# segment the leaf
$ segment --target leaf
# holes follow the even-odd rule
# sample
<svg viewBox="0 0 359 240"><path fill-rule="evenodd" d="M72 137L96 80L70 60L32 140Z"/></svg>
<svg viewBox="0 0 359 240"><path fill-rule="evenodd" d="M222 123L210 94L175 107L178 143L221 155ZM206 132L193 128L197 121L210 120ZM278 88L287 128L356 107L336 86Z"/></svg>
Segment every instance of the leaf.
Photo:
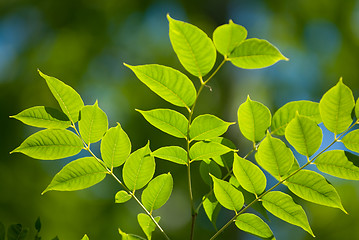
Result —
<svg viewBox="0 0 359 240"><path fill-rule="evenodd" d="M151 212L161 207L166 203L170 196L172 192L173 186L173 179L171 173L166 173L168 174L163 174L156 177L150 181L148 185L144 190L141 197L142 203L149 212Z"/></svg>
<svg viewBox="0 0 359 240"><path fill-rule="evenodd" d="M255 142L262 140L264 138L266 130L270 127L271 123L271 114L268 108L264 105L258 102L251 100L248 95L245 103L241 104L238 110L238 121L239 127L243 135L249 140Z"/></svg>
<svg viewBox="0 0 359 240"><path fill-rule="evenodd" d="M118 167L122 165L126 160L131 152L131 143L129 138L125 131L121 128L121 124L117 123L117 126L109 129L106 133L101 142L101 156L107 167L111 169L114 167Z"/></svg>
<svg viewBox="0 0 359 240"><path fill-rule="evenodd" d="M0 240L5 240L5 227L3 223L1 221L0 223Z"/></svg>
<svg viewBox="0 0 359 240"><path fill-rule="evenodd" d="M141 82L142 82L146 85L154 92L162 98L167 101L177 106L189 108L195 101L197 93L195 88L191 80L185 75L179 71L172 68L160 65L154 64L134 66L131 66L127 64L123 64L132 70Z"/></svg>
<svg viewBox="0 0 359 240"><path fill-rule="evenodd" d="M216 224L216 220L218 215L221 208L221 206L218 202L212 192L211 194L210 192L209 196L204 196L203 199L203 207L208 218L211 221L215 228Z"/></svg>
<svg viewBox="0 0 359 240"><path fill-rule="evenodd" d="M208 163L204 161L203 160L200 164L200 173L201 177L205 183L211 186L212 186L212 181L210 175L210 174L218 178L220 178L222 177L222 173L220 167L213 161L208 161Z"/></svg>
<svg viewBox="0 0 359 240"><path fill-rule="evenodd" d="M244 198L242 193L230 184L230 183L223 180L217 178L212 175L211 175L214 185L214 192L215 196L220 204L224 207L230 210L235 210L233 211L238 212L243 206L244 202Z"/></svg>
<svg viewBox="0 0 359 240"><path fill-rule="evenodd" d="M86 233L81 240L89 240L89 238Z"/></svg>
<svg viewBox="0 0 359 240"><path fill-rule="evenodd" d="M39 74L45 79L48 86L53 95L58 102L63 112L67 115L71 122L75 123L78 121L79 117L79 113L82 108L84 105L80 95L71 87L70 86L55 78L44 74L39 70L38 69Z"/></svg>
<svg viewBox="0 0 359 240"><path fill-rule="evenodd" d="M40 217L38 217L35 223L35 229L38 231L36 232L40 232L41 228L41 224Z"/></svg>
<svg viewBox="0 0 359 240"><path fill-rule="evenodd" d="M308 170L302 170L297 173L286 180L285 184L288 186L289 190L298 196L308 201L316 203L322 205L341 209L342 211L346 213L345 209L343 207L339 196L337 192L333 186L327 182L325 178L321 175L315 172Z"/></svg>
<svg viewBox="0 0 359 240"><path fill-rule="evenodd" d="M273 191L268 193L262 197L263 205L265 208L275 216L289 223L300 227L309 233L314 237L315 237L311 229L305 212L302 207L294 202L292 198L288 195L282 192L277 191Z"/></svg>
<svg viewBox="0 0 359 240"><path fill-rule="evenodd" d="M148 240L151 240L152 238L152 232L156 229L156 225L148 215L143 213L141 213L137 215L138 222L141 228L147 237ZM157 217L155 217L156 222L159 222L160 218L159 216Z"/></svg>
<svg viewBox="0 0 359 240"><path fill-rule="evenodd" d="M189 153L189 154L191 161L194 161L208 159L214 157L220 156L224 154L234 150L230 148L219 143L213 142L206 142L202 141L196 143L190 148Z"/></svg>
<svg viewBox="0 0 359 240"><path fill-rule="evenodd" d="M49 191L55 190L58 191L74 191L88 188L100 182L105 178L107 171L95 158L91 157L86 157L73 161L64 166L61 171L56 174L48 186L42 193L42 195Z"/></svg>
<svg viewBox="0 0 359 240"><path fill-rule="evenodd" d="M122 203L126 202L132 198L132 196L130 194L123 190L119 191L118 191L115 196L115 203Z"/></svg>
<svg viewBox="0 0 359 240"><path fill-rule="evenodd" d="M220 26L216 28L213 34L213 41L216 48L219 53L226 57L242 42L246 39L247 35L247 31L243 26L236 24L231 20L230 19L229 24L225 24Z"/></svg>
<svg viewBox="0 0 359 240"><path fill-rule="evenodd" d="M226 167L228 169L232 168L234 155L233 152L229 152L220 156L217 156L210 158L214 161L220 166L222 167ZM236 149L236 147L233 142L225 138L221 137L217 137L210 140L212 142L216 142L228 147L232 149Z"/></svg>
<svg viewBox="0 0 359 240"><path fill-rule="evenodd" d="M81 136L85 142L86 143L88 144L96 142L102 139L103 136L106 132L108 128L108 122L107 115L98 107L98 103L97 100L93 106L85 106L81 109L81 113L79 123L79 128Z"/></svg>
<svg viewBox="0 0 359 240"><path fill-rule="evenodd" d="M251 162L240 157L236 154L235 153L233 167L233 172L238 181L243 188L249 192L250 192L257 195L261 194L265 189L266 185L266 178L264 174L261 170L259 170L261 169Z"/></svg>
<svg viewBox="0 0 359 240"><path fill-rule="evenodd" d="M7 232L7 239L10 240L22 240L26 239L26 238L28 234L29 230L28 228L24 228L21 224L12 224L14 225L10 225Z"/></svg>
<svg viewBox="0 0 359 240"><path fill-rule="evenodd" d="M273 137L268 133L266 137L259 146L258 151L256 155L256 159L259 165L261 166L271 174L276 177L281 177L285 175L291 168L294 160L294 156L292 152L286 145L286 144L279 139Z"/></svg>
<svg viewBox="0 0 359 240"><path fill-rule="evenodd" d="M169 109L153 109L155 110L144 111L138 110L149 123L162 131L173 136L180 138L187 138L187 132L188 122L187 118L180 113L176 111Z"/></svg>
<svg viewBox="0 0 359 240"><path fill-rule="evenodd" d="M228 58L232 63L234 65L240 68L249 69L255 69L267 67L274 64L280 60L284 60L288 61L289 59L282 55L282 54L277 48L267 41L260 39L253 38L245 40L232 51Z"/></svg>
<svg viewBox="0 0 359 240"><path fill-rule="evenodd" d="M355 109L355 113L357 120L358 123L359 119L359 97L356 102Z"/></svg>
<svg viewBox="0 0 359 240"><path fill-rule="evenodd" d="M359 169L358 165L359 163L358 159L354 159L354 154L347 153L342 150L334 150L325 152L318 157L315 161L315 163L320 171L340 178L351 180L359 180Z"/></svg>
<svg viewBox="0 0 359 240"><path fill-rule="evenodd" d="M341 141L342 141L346 148L350 150L358 153L359 151L359 129L352 131L345 135Z"/></svg>
<svg viewBox="0 0 359 240"><path fill-rule="evenodd" d="M118 229L120 236L121 234L122 240L147 240L144 238L136 235L130 234L128 234L124 232L119 228Z"/></svg>
<svg viewBox="0 0 359 240"><path fill-rule="evenodd" d="M165 147L162 147L154 151L152 154L155 157L173 162L179 164L186 165L188 164L187 153L184 149L178 146L169 146Z"/></svg>
<svg viewBox="0 0 359 240"><path fill-rule="evenodd" d="M179 60L186 70L193 75L198 77L202 77L206 75L213 67L215 63L216 59L216 50L211 39L200 29L194 25L173 19L168 15L167 16L169 23L169 34L171 43L174 50Z"/></svg>
<svg viewBox="0 0 359 240"><path fill-rule="evenodd" d="M275 240L275 238L270 228L269 227L262 219L255 215L250 213L243 213L238 216L235 221L236 226L241 230L249 233L259 237L266 240Z"/></svg>
<svg viewBox="0 0 359 240"><path fill-rule="evenodd" d="M189 129L189 130L191 141L194 140L198 141L201 140L205 140L217 137L225 133L230 125L234 124L235 123L226 122L217 117L213 115L208 114L204 114L199 116L194 119Z"/></svg>
<svg viewBox="0 0 359 240"><path fill-rule="evenodd" d="M50 160L59 159L75 155L80 152L83 147L83 143L79 137L73 133L67 130L50 129L46 129L38 132L28 137L18 148L14 149L11 153L16 152L20 152L30 157L43 160Z"/></svg>
<svg viewBox="0 0 359 240"><path fill-rule="evenodd" d="M287 140L299 153L308 157L313 155L319 148L322 142L323 135L322 131L315 121L305 116L301 116L297 114L295 118L291 120L287 127L285 131L285 137Z"/></svg>
<svg viewBox="0 0 359 240"><path fill-rule="evenodd" d="M320 113L325 127L336 135L341 133L345 131L349 127L352 122L351 114L355 104L353 95L351 89L342 82L342 78L340 78L339 82L333 87L325 93L320 101L319 106Z"/></svg>
<svg viewBox="0 0 359 240"><path fill-rule="evenodd" d="M149 143L144 147L137 150L131 154L125 163L123 169L123 178L124 182L128 188L132 191L143 188L152 178L154 174L155 168L155 161L153 156L151 156L151 151L149 147Z"/></svg>
<svg viewBox="0 0 359 240"><path fill-rule="evenodd" d="M318 124L322 121L319 110L319 103L309 101L300 101L296 101L290 102L286 104L277 110L273 116L271 128L271 133L278 135L285 135L285 130L289 122L295 117L297 112L302 116L306 116L312 119Z"/></svg>

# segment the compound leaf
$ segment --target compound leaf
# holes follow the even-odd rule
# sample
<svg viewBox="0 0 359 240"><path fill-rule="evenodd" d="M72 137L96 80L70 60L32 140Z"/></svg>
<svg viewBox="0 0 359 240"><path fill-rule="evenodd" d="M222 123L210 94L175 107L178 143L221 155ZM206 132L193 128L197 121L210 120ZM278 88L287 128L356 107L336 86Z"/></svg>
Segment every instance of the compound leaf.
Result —
<svg viewBox="0 0 359 240"><path fill-rule="evenodd" d="M11 153L16 152L20 152L30 157L39 159L44 160L50 160L59 159L75 155L80 152L83 147L83 143L79 137L73 133L67 130L57 129L45 129L34 134L28 137L18 148L14 149Z"/></svg>
<svg viewBox="0 0 359 240"><path fill-rule="evenodd" d="M210 174L218 178L220 178L222 177L222 173L220 167L213 161L207 161L209 162L202 161L200 164L200 173L201 177L205 183L211 186L212 186L212 181L210 175Z"/></svg>
<svg viewBox="0 0 359 240"><path fill-rule="evenodd" d="M126 202L132 198L132 196L127 192L123 190L119 191L118 191L115 196L115 203L122 203Z"/></svg>
<svg viewBox="0 0 359 240"><path fill-rule="evenodd" d="M166 147L162 147L154 151L152 154L155 157L173 162L179 164L183 165L187 165L188 164L187 153L184 149L178 146L168 146Z"/></svg>
<svg viewBox="0 0 359 240"><path fill-rule="evenodd" d="M190 148L189 153L191 161L203 160L208 159L214 157L220 156L224 154L234 150L228 147L216 142L206 142L202 141L196 143Z"/></svg>
<svg viewBox="0 0 359 240"><path fill-rule="evenodd" d="M140 226L143 231L147 237L148 240L151 240L152 238L152 232L156 229L156 225L148 215L143 213L141 213L137 215L137 219ZM157 221L155 222L159 222L160 218L159 216L154 218Z"/></svg>
<svg viewBox="0 0 359 240"><path fill-rule="evenodd" d="M253 214L249 213L243 213L238 216L235 221L236 226L241 230L247 232L251 234L259 237L266 240L275 240L275 238L271 230L267 224L259 217Z"/></svg>
<svg viewBox="0 0 359 240"><path fill-rule="evenodd" d="M184 22L176 20L167 15L169 23L169 34L171 43L174 50L179 60L186 70L193 75L198 77L202 77L206 75L213 67L216 60L216 50L211 39L202 30L195 26L191 24Z"/></svg>
<svg viewBox="0 0 359 240"><path fill-rule="evenodd" d="M95 158L91 157L86 157L71 162L65 166L64 166L62 170L55 175L51 182L48 186L42 193L43 194L49 191L55 190L56 191L72 191L84 189L92 186L98 183L104 179L106 175L107 171Z"/></svg>
<svg viewBox="0 0 359 240"><path fill-rule="evenodd" d="M7 239L10 240L25 240L27 237L29 230L28 228L24 228L21 224L14 224L9 226L7 234Z"/></svg>
<svg viewBox="0 0 359 240"><path fill-rule="evenodd" d="M350 150L355 152L359 152L359 129L352 131L345 135L341 141L343 142L346 148Z"/></svg>

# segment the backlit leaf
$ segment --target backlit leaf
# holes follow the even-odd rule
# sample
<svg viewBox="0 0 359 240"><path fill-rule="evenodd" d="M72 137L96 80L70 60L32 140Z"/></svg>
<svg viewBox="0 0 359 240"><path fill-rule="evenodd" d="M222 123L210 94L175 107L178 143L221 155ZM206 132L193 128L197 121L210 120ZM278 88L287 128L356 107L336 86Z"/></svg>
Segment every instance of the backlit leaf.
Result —
<svg viewBox="0 0 359 240"><path fill-rule="evenodd" d="M262 219L255 215L250 213L243 213L238 216L235 221L236 226L243 231L247 232L254 235L266 240L275 240L275 238L270 228L269 227Z"/></svg>
<svg viewBox="0 0 359 240"><path fill-rule="evenodd" d="M85 234L81 240L89 240L89 237Z"/></svg>
<svg viewBox="0 0 359 240"><path fill-rule="evenodd" d="M355 109L355 114L358 122L359 120L359 97L356 102Z"/></svg>
<svg viewBox="0 0 359 240"><path fill-rule="evenodd" d="M213 193L213 192L203 198L203 207L208 218L212 223L215 227L216 225L216 220L218 215L221 208L221 206L216 199Z"/></svg>
<svg viewBox="0 0 359 240"><path fill-rule="evenodd" d="M148 240L151 240L152 238L152 232L156 229L156 225L148 215L143 213L141 213L137 215L137 219L140 226L143 231L147 237ZM159 222L160 218L159 216L157 217L155 217L156 222Z"/></svg>
<svg viewBox="0 0 359 240"><path fill-rule="evenodd" d="M184 149L178 146L166 146L168 147L163 147L156 150L152 153L153 156L158 158L166 160L179 164L186 165L188 164L187 153Z"/></svg>
<svg viewBox="0 0 359 240"><path fill-rule="evenodd" d="M220 167L213 161L207 161L209 162L202 161L200 164L200 173L201 177L205 183L211 186L212 186L212 180L210 176L210 174L218 178L220 178L222 177L222 173Z"/></svg>
<svg viewBox="0 0 359 240"><path fill-rule="evenodd" d="M14 225L10 225L7 232L7 239L10 240L25 240L27 237L29 230L28 228L24 228L21 224L12 224Z"/></svg>
<svg viewBox="0 0 359 240"><path fill-rule="evenodd" d="M211 157L212 160L216 162L219 166L224 167L225 167L228 169L232 168L234 156L233 152L229 152L225 154L220 156ZM210 140L212 142L216 142L228 147L232 149L236 149L236 147L233 142L226 138L221 137L217 137Z"/></svg>
<svg viewBox="0 0 359 240"><path fill-rule="evenodd" d="M122 239L123 240L146 240L145 238L132 234L128 234L124 232L119 228L118 230L120 235L121 235Z"/></svg>
<svg viewBox="0 0 359 240"><path fill-rule="evenodd" d="M357 152L359 152L359 129L352 131L345 135L341 141L344 143L345 147L352 151Z"/></svg>
<svg viewBox="0 0 359 240"><path fill-rule="evenodd" d="M231 151L233 151L234 150L230 148L219 143L213 142L206 142L202 141L194 144L190 149L189 153L191 160L192 161L208 159L214 157L220 156Z"/></svg>
<svg viewBox="0 0 359 240"><path fill-rule="evenodd" d="M122 203L126 202L132 198L132 196L130 194L123 190L119 191L118 191L115 196L115 203Z"/></svg>

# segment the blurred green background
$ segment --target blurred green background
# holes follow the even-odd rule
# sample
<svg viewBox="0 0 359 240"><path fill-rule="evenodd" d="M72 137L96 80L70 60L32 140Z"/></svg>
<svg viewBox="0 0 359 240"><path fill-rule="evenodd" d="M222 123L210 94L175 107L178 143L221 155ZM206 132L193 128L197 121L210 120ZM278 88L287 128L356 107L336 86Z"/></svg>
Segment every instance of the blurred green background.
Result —
<svg viewBox="0 0 359 240"><path fill-rule="evenodd" d="M152 0L0 0L0 119L1 123L0 166L0 220L7 226L18 222L30 228L33 235L35 219L40 216L42 223L41 237L46 240L57 236L62 240L80 239L86 233L93 239L120 239L117 228L130 233L141 233L135 217L140 210L134 201L122 205L114 204L114 195L120 187L109 177L99 184L89 189L76 192L50 192L44 195L40 195L52 178L70 159L51 161L38 161L20 154L9 155L24 139L37 130L8 117L30 107L41 105L58 107L44 81L37 73L37 67L46 74L57 77L77 90L87 104L92 104L98 99L99 105L108 115L111 127L120 122L132 141L134 151L143 146L151 139L151 150L171 144L184 144L179 140L168 136L148 124L135 109L148 110L161 107L171 107L140 82L122 63L137 64L156 63L174 67L184 72L171 47L168 35L167 12L173 17L197 25L211 37L215 28L231 19L247 28L250 37L264 38L277 46L290 62L280 62L273 66L262 70L241 70L227 63L211 83L212 91L205 90L199 103L196 114L210 112L227 121L236 121L236 111L249 93L253 100L264 102L273 112L288 101L304 99L316 101L343 76L345 84L351 87L357 99L359 92L359 0L290 0ZM339 210L308 203L295 198L306 210L314 232L319 240L350 240L359 239L359 183L327 177L336 186L349 216ZM171 172L174 178L174 190L169 202L156 213L162 216L161 224L173 239L187 239L190 226L190 208L184 175L186 168L158 160L156 174ZM270 225L278 240L289 239L293 240L312 239L305 231L271 217ZM215 233L202 208L196 224L196 239L207 239ZM237 146L242 156L248 152L250 145L240 134L237 125L233 125L227 135ZM194 164L193 177L196 202L207 190L198 174L198 165ZM258 239L239 231L233 225L218 239ZM217 225L224 224L231 216L230 212L222 211ZM153 239L163 239L157 230Z"/></svg>

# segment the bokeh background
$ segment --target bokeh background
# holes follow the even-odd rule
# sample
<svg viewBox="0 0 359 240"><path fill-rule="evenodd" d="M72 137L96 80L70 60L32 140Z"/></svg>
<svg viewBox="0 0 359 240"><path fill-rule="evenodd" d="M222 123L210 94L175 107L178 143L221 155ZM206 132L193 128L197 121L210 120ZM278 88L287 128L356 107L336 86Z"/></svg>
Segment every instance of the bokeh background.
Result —
<svg viewBox="0 0 359 240"><path fill-rule="evenodd" d="M152 150L171 144L184 144L179 140L168 136L148 124L135 109L147 110L160 107L171 107L140 82L122 63L137 64L156 63L171 66L186 72L179 63L170 45L166 15L170 13L173 18L190 22L200 27L211 37L215 28L231 20L248 28L249 37L265 38L277 46L290 62L280 62L273 66L262 70L241 70L227 63L211 83L212 92L206 89L198 105L197 114L210 112L228 121L236 121L236 111L248 94L255 100L263 102L273 112L288 101L303 99L317 101L342 76L345 84L351 87L357 99L359 92L359 0L293 0L289 1L281 0L123 0L0 0L0 142L0 221L7 226L14 223L20 223L30 228L33 235L35 219L40 216L42 223L41 237L51 239L57 236L62 240L80 239L86 233L93 239L120 239L117 227L127 232L142 234L135 217L140 208L132 201L122 205L114 204L114 195L120 187L109 177L99 184L89 189L76 192L50 192L44 195L40 194L58 171L71 159L48 161L35 160L20 154L8 154L28 136L37 130L8 117L30 107L40 105L58 107L44 81L37 73L37 67L46 74L57 77L73 87L80 93L86 104L92 104L98 99L100 107L108 114L111 127L119 121L132 140L133 150L142 147L150 139ZM317 238L321 240L359 240L359 183L327 177L336 186L349 216L339 210L308 203L296 198L297 202L303 204ZM173 239L187 239L190 225L190 209L184 176L186 169L158 159L156 174L171 172L174 178L174 192L168 203L156 213L162 216L161 224ZM299 228L285 223L270 216L270 226L278 239L304 240L313 238ZM202 208L196 224L196 239L207 239L215 233ZM237 146L243 157L251 146L242 138L237 125L232 125L228 136ZM195 198L197 202L207 190L198 174L198 164L193 169ZM258 239L237 230L233 224L219 239ZM231 216L229 212L222 211L217 225L224 224ZM163 239L157 230L153 239Z"/></svg>

